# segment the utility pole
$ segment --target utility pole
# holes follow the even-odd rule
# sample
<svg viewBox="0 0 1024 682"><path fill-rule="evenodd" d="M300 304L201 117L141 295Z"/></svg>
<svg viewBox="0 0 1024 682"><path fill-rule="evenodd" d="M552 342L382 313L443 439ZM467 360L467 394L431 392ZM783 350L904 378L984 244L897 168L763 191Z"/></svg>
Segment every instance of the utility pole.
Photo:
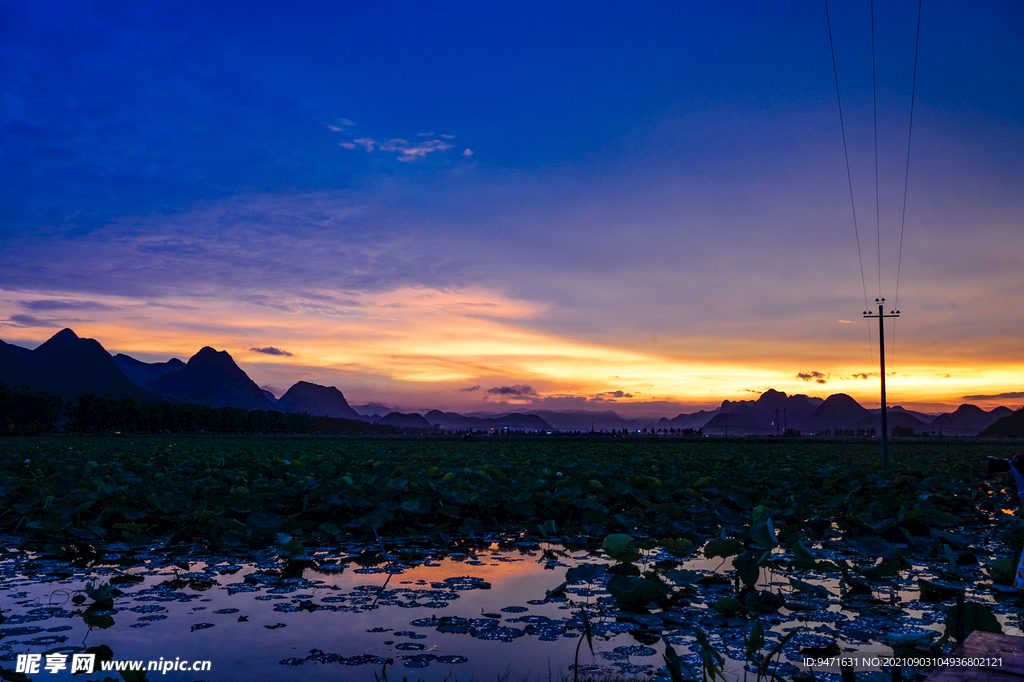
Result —
<svg viewBox="0 0 1024 682"><path fill-rule="evenodd" d="M885 345L884 328L884 318L889 317L894 318L899 317L901 311L893 310L888 314L884 314L884 308L885 298L876 298L875 301L878 306L878 315L872 314L868 311L864 311L863 316L867 318L877 318L879 322L880 356L880 378L881 400L881 458L882 466L886 468L889 466L888 447L887 415L885 376L885 358L884 349Z"/></svg>

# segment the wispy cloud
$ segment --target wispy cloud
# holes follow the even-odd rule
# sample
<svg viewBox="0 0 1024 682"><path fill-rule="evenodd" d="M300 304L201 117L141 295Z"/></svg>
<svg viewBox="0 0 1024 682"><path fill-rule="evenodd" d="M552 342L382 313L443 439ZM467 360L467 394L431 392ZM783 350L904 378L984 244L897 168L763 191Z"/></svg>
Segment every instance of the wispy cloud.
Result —
<svg viewBox="0 0 1024 682"><path fill-rule="evenodd" d="M965 400L992 400L1009 399L1024 398L1024 392L1018 391L1014 392L1007 392L990 395L966 395L962 397Z"/></svg>
<svg viewBox="0 0 1024 682"><path fill-rule="evenodd" d="M271 346L266 347L253 347L249 349L251 351L268 355L279 356L292 357L294 354L288 351Z"/></svg>
<svg viewBox="0 0 1024 682"><path fill-rule="evenodd" d="M354 122L347 118L338 119L337 124L328 123L326 124L327 128L333 132L343 132L345 127L350 127L356 125Z"/></svg>
<svg viewBox="0 0 1024 682"><path fill-rule="evenodd" d="M424 158L429 153L448 150L454 147L450 144L444 141L434 139L415 144L411 144L404 140L398 139L394 139L380 145L381 151L395 151L399 153L399 160L406 162L412 161L420 158Z"/></svg>
<svg viewBox="0 0 1024 682"><path fill-rule="evenodd" d="M537 390L528 385L516 385L507 386L500 386L487 389L487 394L506 396L531 397L538 396Z"/></svg>
<svg viewBox="0 0 1024 682"><path fill-rule="evenodd" d="M453 148L453 144L437 139L428 139L413 143L401 138L392 138L385 141L380 141L366 137L362 137L349 140L343 140L337 143L343 148L348 149L362 148L369 153L376 151L397 152L399 161L409 162L426 157L429 153L446 151ZM432 137L434 133L419 133L418 137ZM462 153L467 156L472 155L471 150L469 154ZM342 130L331 127L338 132Z"/></svg>
<svg viewBox="0 0 1024 682"><path fill-rule="evenodd" d="M481 385L478 384L473 386L459 389L458 388L459 392L474 392L480 389Z"/></svg>
<svg viewBox="0 0 1024 682"><path fill-rule="evenodd" d="M11 315L8 319L9 322L21 327L52 327L59 326L59 324L52 320L41 319L30 315L22 315Z"/></svg>
<svg viewBox="0 0 1024 682"><path fill-rule="evenodd" d="M615 402L619 399L626 398L634 398L633 394L620 390L613 391L609 391L598 393L591 397L591 400L597 402Z"/></svg>
<svg viewBox="0 0 1024 682"><path fill-rule="evenodd" d="M40 299L36 300L24 300L19 303L24 309L35 312L44 311L69 310L112 310L111 306L96 301L86 300L78 301L67 299Z"/></svg>
<svg viewBox="0 0 1024 682"><path fill-rule="evenodd" d="M810 372L801 372L796 375L797 378L806 381L813 381L819 384L825 384L829 381L830 375L817 371L812 371Z"/></svg>

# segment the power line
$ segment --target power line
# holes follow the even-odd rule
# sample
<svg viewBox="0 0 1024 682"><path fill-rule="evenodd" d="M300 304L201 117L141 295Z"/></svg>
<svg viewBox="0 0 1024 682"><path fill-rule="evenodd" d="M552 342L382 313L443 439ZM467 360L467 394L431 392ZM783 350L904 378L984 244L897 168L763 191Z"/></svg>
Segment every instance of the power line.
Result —
<svg viewBox="0 0 1024 682"><path fill-rule="evenodd" d="M825 0L825 8L836 89L844 152L848 179L848 183L855 234L865 307L867 308L868 303L861 247L852 184L852 177L850 166L844 120L842 110L841 100L833 39L828 8L828 0Z"/></svg>
<svg viewBox="0 0 1024 682"><path fill-rule="evenodd" d="M915 55L913 73L911 102L906 161L904 189L898 259L894 301L894 306L898 306L898 300L905 222L909 177L909 168L912 134L913 119L916 89L916 74L918 62L921 19L923 0L919 0L919 8L915 44ZM896 340L896 325L894 321L892 340L892 354L894 357Z"/></svg>
<svg viewBox="0 0 1024 682"><path fill-rule="evenodd" d="M878 155L877 114L876 62L874 19L874 2L871 0L870 6L871 18L872 75L873 101L874 136L875 191L876 197L876 234L878 281L878 296L881 297L881 264L879 190Z"/></svg>
<svg viewBox="0 0 1024 682"><path fill-rule="evenodd" d="M902 212L898 262L894 302L894 306L898 304L898 298L904 231L908 190L909 170L913 120L916 89L916 74L918 62L921 16L923 0L919 0L919 7L915 47L915 54L912 85L912 90L906 161L904 192Z"/></svg>
<svg viewBox="0 0 1024 682"><path fill-rule="evenodd" d="M836 60L828 6L828 0L825 0L825 8L836 89L837 99L842 135L844 154L848 178L848 186L851 202L851 208L853 220L864 302L864 307L868 308L868 300L866 290L866 280L864 270L863 261L852 183L852 176L849 159L847 140L845 133L845 126L841 102L841 97L838 79ZM869 321L866 329L868 344L870 364L874 364L872 334Z"/></svg>

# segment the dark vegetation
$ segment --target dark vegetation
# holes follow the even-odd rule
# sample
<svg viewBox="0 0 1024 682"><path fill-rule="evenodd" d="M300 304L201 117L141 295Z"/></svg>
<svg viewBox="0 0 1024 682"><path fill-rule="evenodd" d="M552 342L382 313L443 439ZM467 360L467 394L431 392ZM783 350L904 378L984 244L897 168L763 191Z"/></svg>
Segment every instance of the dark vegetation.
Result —
<svg viewBox="0 0 1024 682"><path fill-rule="evenodd" d="M892 468L880 469L876 443L799 439L727 440L602 440L515 438L486 439L238 437L195 435L187 437L41 437L0 439L0 533L15 536L51 556L77 561L97 556L94 547L117 540L142 548L163 544L185 556L197 542L223 554L270 547L283 561L281 576L319 563L312 550L362 538L383 551L364 550L351 561L373 565L392 561L383 547L403 547L402 538L417 538L441 548L477 544L488 530L513 539L521 532L555 541L544 553L557 558L556 543L602 549L616 564L575 564L547 597L565 597L573 584L606 590L615 603L577 604L579 613L561 626L591 635L591 620L599 615L643 624L631 636L647 646L665 638L664 660L673 681L721 675L724 662L705 632L743 629L743 650L729 655L755 665L758 679L776 679L779 654L793 640L803 655L832 656L840 651L836 642L797 642L805 626L774 634L769 628L837 603L856 616L828 631L856 640L882 641L898 652L930 651L975 629L1000 630L994 611L1005 613L1016 592L1009 586L1024 539L1024 521L1008 474L987 475L986 457L1010 458L1014 443L900 441L891 449ZM945 609L946 634L906 624L907 610L893 601L905 576L916 578L920 609ZM699 672L678 656L666 637L682 632L697 638L702 660ZM696 556L723 561L711 574L683 567ZM765 574L785 575L789 588L765 587ZM441 627L473 627L469 619L438 618ZM952 599L970 596L964 608L952 606Z"/></svg>
<svg viewBox="0 0 1024 682"><path fill-rule="evenodd" d="M13 434L36 434L50 432L59 419L62 411L62 402L59 396L33 391L25 386L12 388L0 383L0 433Z"/></svg>
<svg viewBox="0 0 1024 682"><path fill-rule="evenodd" d="M210 407L201 405L142 401L114 396L81 395L64 404L59 396L32 391L24 386L12 389L0 383L0 434L44 434L58 429L81 434L129 434L194 433L198 431L212 433L306 433L310 432L379 434L396 432L396 428L386 425L376 425L358 420L287 413L274 410L249 410L233 407Z"/></svg>
<svg viewBox="0 0 1024 682"><path fill-rule="evenodd" d="M1011 457L1011 446L989 443L901 443L893 449L891 471L880 470L875 444L810 441L649 441L619 442L519 439L476 441L409 438L237 438L197 436L112 438L10 438L0 441L0 532L20 532L70 542L163 537L199 540L214 547L268 545L282 532L315 544L351 534L472 534L491 529L600 537L613 532L626 532L696 547L724 532L751 534L753 509L768 508L782 544L813 540L836 525L847 536L875 535L892 542L918 538L933 545L937 534L956 528L1006 532L1007 553L1024 545L1024 522L999 510L1017 506L1008 476L986 477L986 456Z"/></svg>

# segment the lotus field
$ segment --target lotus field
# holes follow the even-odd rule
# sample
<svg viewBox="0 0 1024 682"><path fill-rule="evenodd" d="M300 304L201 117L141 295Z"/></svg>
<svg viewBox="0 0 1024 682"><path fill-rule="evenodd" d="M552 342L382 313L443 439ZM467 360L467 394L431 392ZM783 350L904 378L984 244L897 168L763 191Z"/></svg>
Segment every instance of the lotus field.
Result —
<svg viewBox="0 0 1024 682"><path fill-rule="evenodd" d="M973 629L1021 634L1021 596L1010 584L1024 540L1024 518L1009 474L987 474L986 457L1012 458L1020 443L898 441L891 448L892 466L880 468L877 443L868 441L556 438L357 438L197 437L7 438L0 441L0 679L22 679L13 667L17 654L92 652L105 659L181 656L167 647L205 652L213 670L193 679L315 679L488 679L839 680L839 667L818 667L810 661L855 652L922 657L942 652ZM924 677L927 665L895 671L882 664L859 668L857 680Z"/></svg>

